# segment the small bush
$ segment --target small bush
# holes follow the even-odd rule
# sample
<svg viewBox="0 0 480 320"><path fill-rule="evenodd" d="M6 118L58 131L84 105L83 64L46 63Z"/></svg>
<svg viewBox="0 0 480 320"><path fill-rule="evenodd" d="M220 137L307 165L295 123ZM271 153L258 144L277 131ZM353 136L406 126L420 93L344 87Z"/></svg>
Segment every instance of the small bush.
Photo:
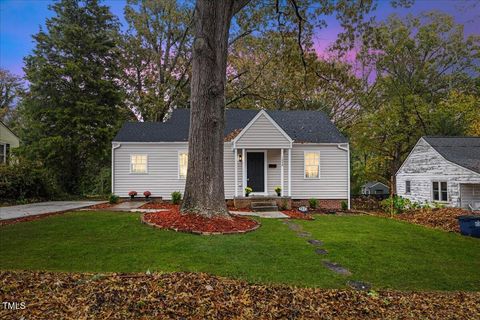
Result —
<svg viewBox="0 0 480 320"><path fill-rule="evenodd" d="M109 203L111 204L115 204L119 202L119 196L118 196L114 194L110 194L109 199Z"/></svg>
<svg viewBox="0 0 480 320"><path fill-rule="evenodd" d="M348 210L348 203L346 201L342 201L341 204L341 209L344 210Z"/></svg>
<svg viewBox="0 0 480 320"><path fill-rule="evenodd" d="M252 188L247 186L245 189L245 193L247 197L253 190Z"/></svg>
<svg viewBox="0 0 480 320"><path fill-rule="evenodd" d="M283 189L279 186L276 186L274 189L274 191L278 194L276 195L280 195L282 190Z"/></svg>
<svg viewBox="0 0 480 320"><path fill-rule="evenodd" d="M318 200L314 198L310 198L312 199L309 199L309 204L310 208L315 209L318 207Z"/></svg>
<svg viewBox="0 0 480 320"><path fill-rule="evenodd" d="M399 214L403 212L412 208L413 207L412 203L409 199L398 196L394 196L393 198L391 197L381 201L381 206L384 211L388 213L391 211L392 206L393 204L393 212L397 214Z"/></svg>
<svg viewBox="0 0 480 320"><path fill-rule="evenodd" d="M146 199L149 199L150 195L151 197L151 192L149 191L144 191L144 193L143 193Z"/></svg>
<svg viewBox="0 0 480 320"><path fill-rule="evenodd" d="M177 191L175 191L171 193L172 203L175 204L179 204L182 198L182 196L181 192Z"/></svg>

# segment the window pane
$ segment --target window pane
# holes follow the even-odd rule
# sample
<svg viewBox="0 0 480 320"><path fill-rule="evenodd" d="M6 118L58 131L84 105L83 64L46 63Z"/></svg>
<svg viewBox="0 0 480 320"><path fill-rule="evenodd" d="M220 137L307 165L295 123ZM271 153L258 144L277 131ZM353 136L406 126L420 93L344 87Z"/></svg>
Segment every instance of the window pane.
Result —
<svg viewBox="0 0 480 320"><path fill-rule="evenodd" d="M406 188L406 193L410 193L411 191L411 183L410 181L406 181L406 185L405 190Z"/></svg>
<svg viewBox="0 0 480 320"><path fill-rule="evenodd" d="M132 155L131 158L131 169L132 173L146 173L147 171L147 156L145 155Z"/></svg>
<svg viewBox="0 0 480 320"><path fill-rule="evenodd" d="M304 162L305 160L305 177L308 178L318 178L319 176L319 153L315 152L306 152Z"/></svg>
<svg viewBox="0 0 480 320"><path fill-rule="evenodd" d="M438 182L434 182L432 183L433 191L433 200L437 200L436 201L440 200L439 197L439 189Z"/></svg>
<svg viewBox="0 0 480 320"><path fill-rule="evenodd" d="M447 186L447 182L441 182L441 201L448 201L448 195Z"/></svg>
<svg viewBox="0 0 480 320"><path fill-rule="evenodd" d="M187 174L188 164L188 154L184 152L180 153L179 154L179 174L180 178L186 178Z"/></svg>

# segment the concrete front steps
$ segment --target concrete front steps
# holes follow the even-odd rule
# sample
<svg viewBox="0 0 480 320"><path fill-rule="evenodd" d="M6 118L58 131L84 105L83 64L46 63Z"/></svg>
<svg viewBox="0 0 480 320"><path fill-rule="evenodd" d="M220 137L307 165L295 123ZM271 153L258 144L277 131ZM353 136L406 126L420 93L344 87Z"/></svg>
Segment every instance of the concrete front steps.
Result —
<svg viewBox="0 0 480 320"><path fill-rule="evenodd" d="M252 201L251 204L251 209L254 211L259 212L278 211L278 207L276 201L272 200L261 200L257 201Z"/></svg>

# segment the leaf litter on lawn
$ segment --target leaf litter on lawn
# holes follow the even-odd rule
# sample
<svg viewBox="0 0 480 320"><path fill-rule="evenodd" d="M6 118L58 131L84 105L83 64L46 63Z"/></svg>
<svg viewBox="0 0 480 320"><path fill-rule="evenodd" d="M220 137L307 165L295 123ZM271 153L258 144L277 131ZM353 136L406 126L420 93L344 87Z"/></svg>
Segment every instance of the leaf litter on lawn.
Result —
<svg viewBox="0 0 480 320"><path fill-rule="evenodd" d="M115 274L100 275L81 273L23 272L2 271L0 275L0 297L2 301L26 302L26 308L22 310L0 310L0 318L51 319L176 319L181 318L192 319L268 319L287 318L326 319L383 319L387 318L418 319L471 319L480 318L480 292L405 292L389 290L363 292L350 289L301 288L279 285L259 285L210 275L203 273L189 273Z"/></svg>

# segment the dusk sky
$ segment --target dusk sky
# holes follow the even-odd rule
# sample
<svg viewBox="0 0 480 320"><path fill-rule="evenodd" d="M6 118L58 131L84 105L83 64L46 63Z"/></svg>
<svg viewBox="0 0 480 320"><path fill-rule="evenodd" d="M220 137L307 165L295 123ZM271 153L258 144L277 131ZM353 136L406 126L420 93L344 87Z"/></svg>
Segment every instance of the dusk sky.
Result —
<svg viewBox="0 0 480 320"><path fill-rule="evenodd" d="M0 0L0 67L8 70L15 74L23 75L23 57L29 54L34 46L31 35L39 32L39 27L45 25L45 20L53 14L48 9L48 5L54 1L47 0ZM382 20L394 13L402 15L409 13L417 14L424 11L438 10L454 16L458 23L464 23L466 34L479 33L480 23L480 5L475 5L474 1L461 1L417 0L413 7L406 9L393 9L390 5L390 1L380 1L379 5L374 14L378 20ZM337 35L341 30L333 17L328 20L328 28L317 31L314 38L317 50L320 53L335 40ZM126 25L123 16L123 10L126 0L107 0L103 2L111 7L112 12L119 17L121 24Z"/></svg>

